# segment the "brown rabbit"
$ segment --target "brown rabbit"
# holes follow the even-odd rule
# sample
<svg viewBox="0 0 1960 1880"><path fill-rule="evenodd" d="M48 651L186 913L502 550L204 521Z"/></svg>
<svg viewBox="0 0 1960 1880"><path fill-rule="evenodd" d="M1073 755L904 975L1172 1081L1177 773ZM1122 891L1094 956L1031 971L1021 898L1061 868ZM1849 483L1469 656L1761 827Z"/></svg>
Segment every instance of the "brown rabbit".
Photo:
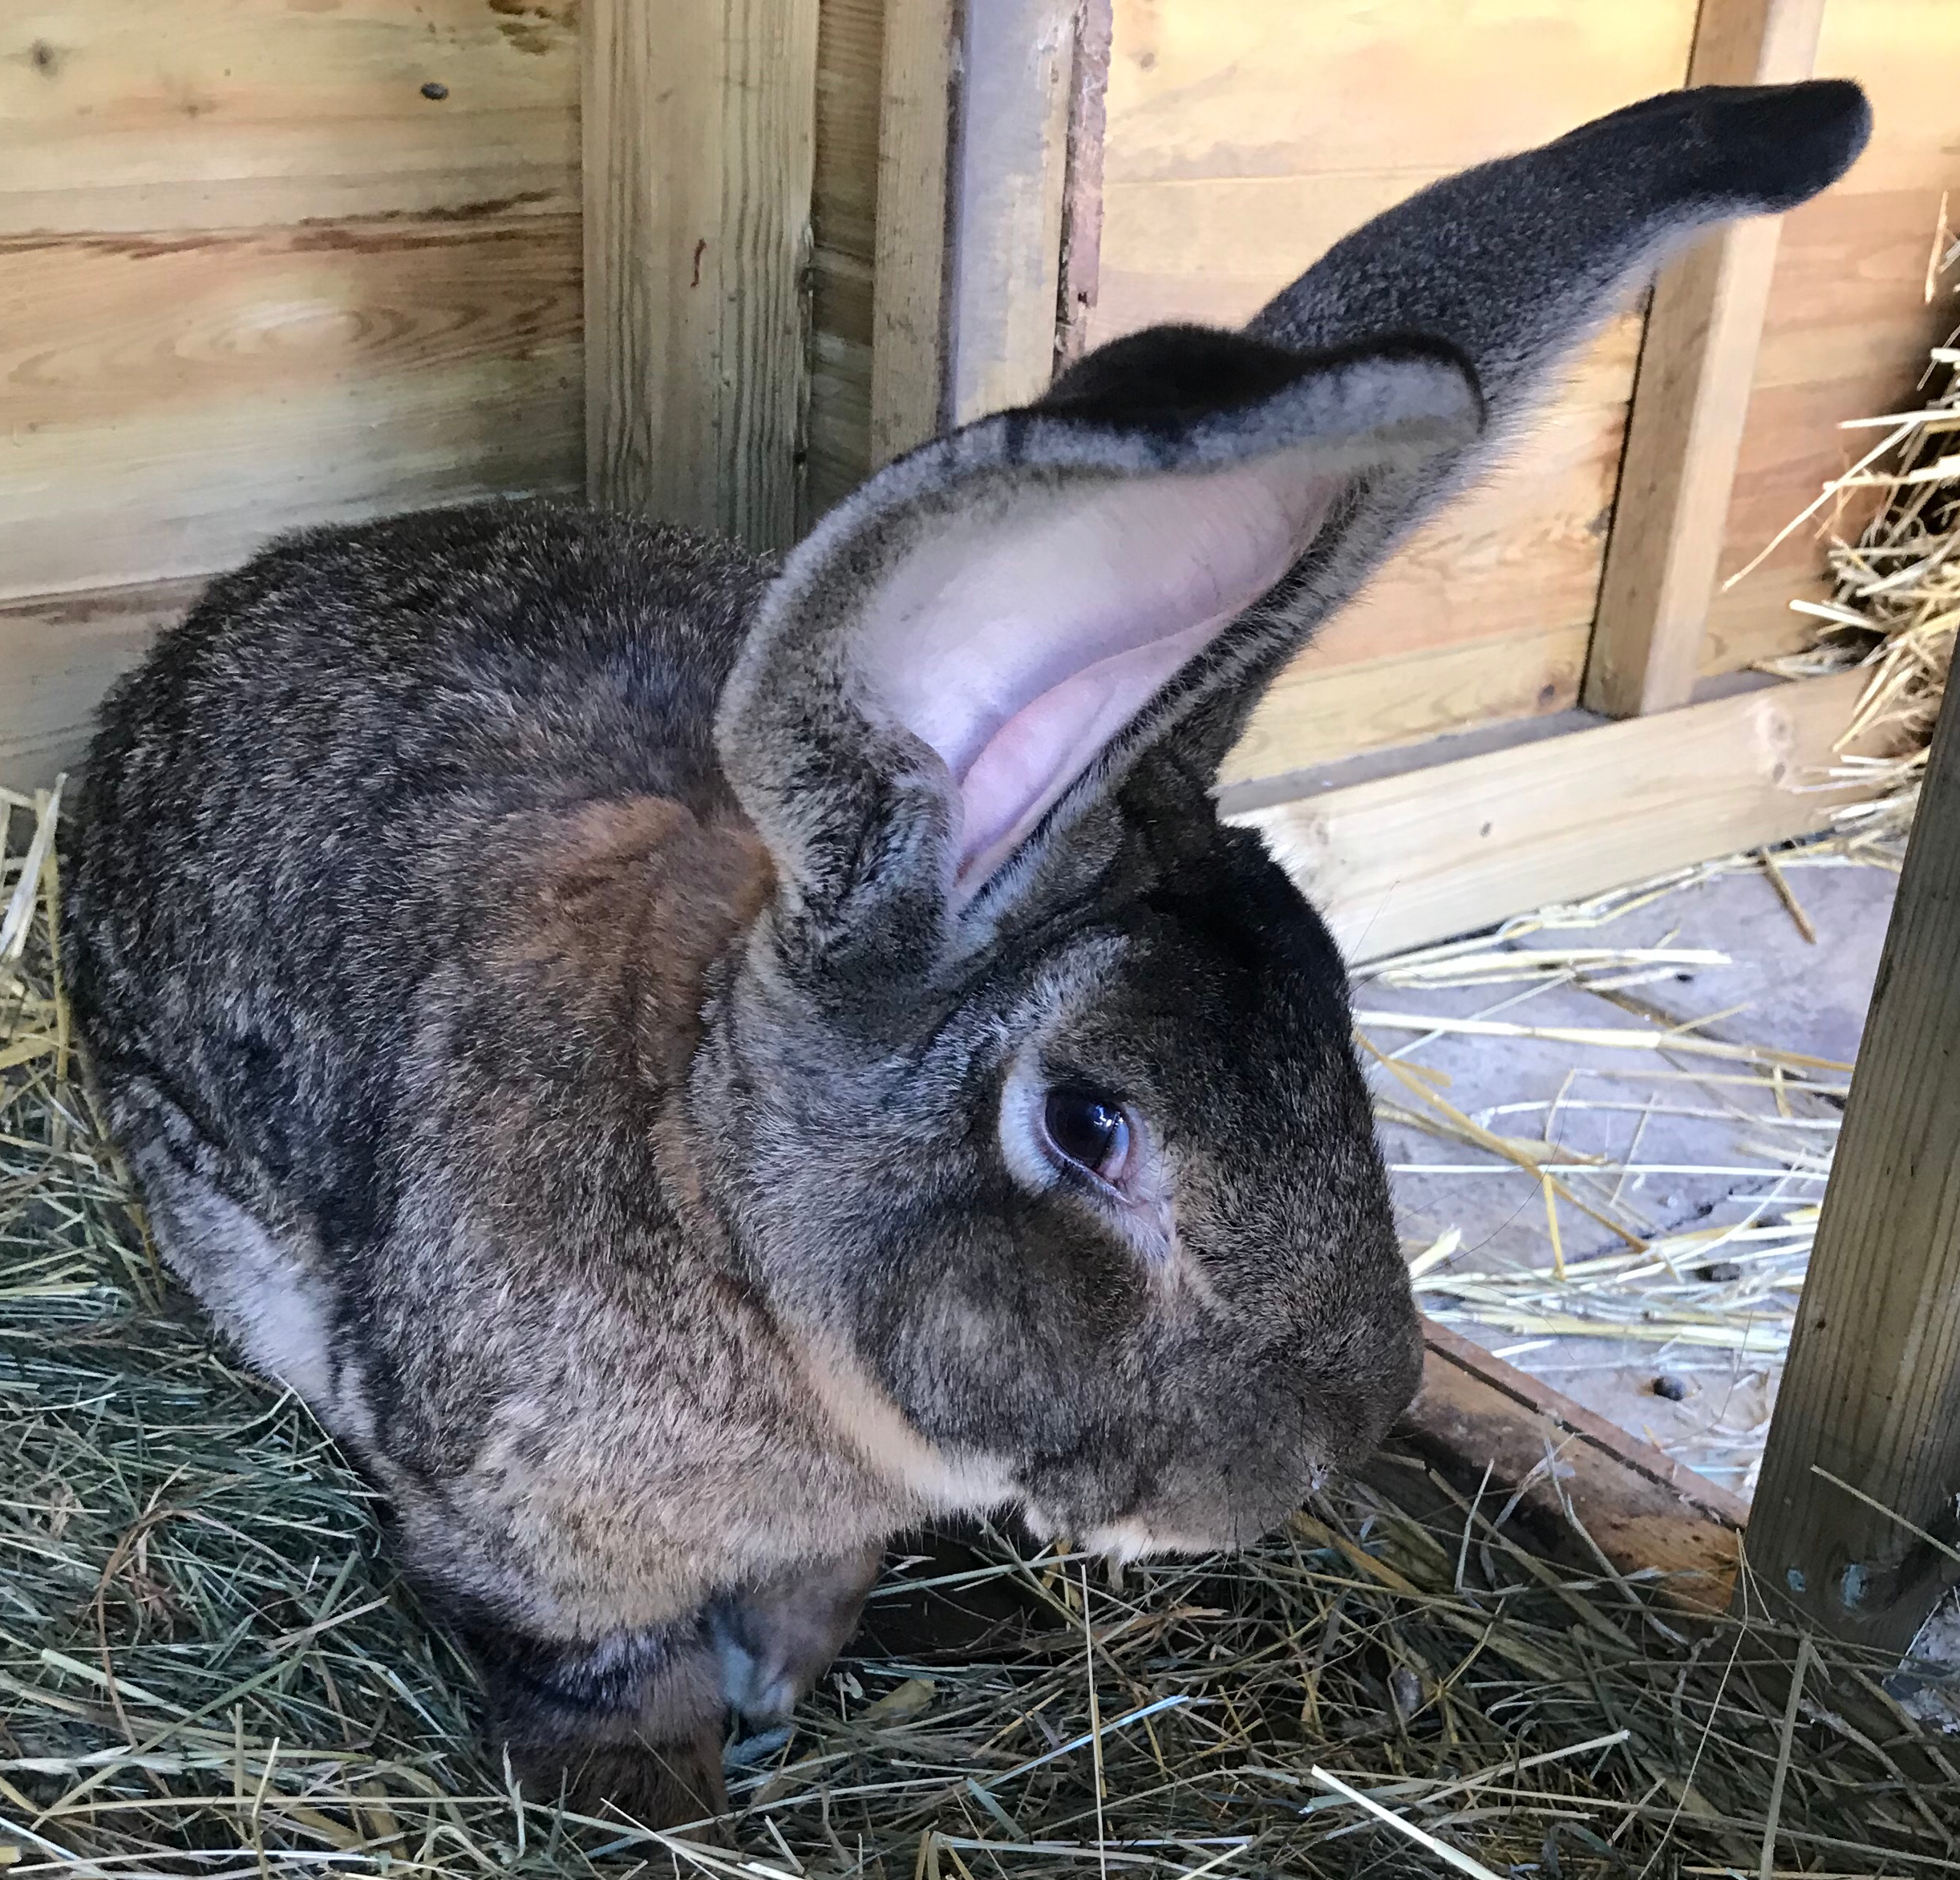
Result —
<svg viewBox="0 0 1960 1880"><path fill-rule="evenodd" d="M1342 242L1241 334L1172 327L1134 335L1086 359L1042 400L929 444L870 480L775 569L685 532L574 509L496 504L290 537L221 581L111 701L90 765L70 897L67 964L100 1085L169 1260L257 1365L297 1388L392 1499L404 1561L464 1629L531 1791L669 1823L719 1811L725 1712L782 1713L847 1635L886 1536L929 1513L1004 1509L1119 1555L1231 1546L1375 1442L1411 1396L1420 1347L1331 942L1252 836L1217 825L1208 785L1267 679L1402 536L1476 468L1567 349L1676 238L1726 217L1786 209L1833 180L1861 147L1868 114L1853 85L1673 93L1427 191Z"/></svg>

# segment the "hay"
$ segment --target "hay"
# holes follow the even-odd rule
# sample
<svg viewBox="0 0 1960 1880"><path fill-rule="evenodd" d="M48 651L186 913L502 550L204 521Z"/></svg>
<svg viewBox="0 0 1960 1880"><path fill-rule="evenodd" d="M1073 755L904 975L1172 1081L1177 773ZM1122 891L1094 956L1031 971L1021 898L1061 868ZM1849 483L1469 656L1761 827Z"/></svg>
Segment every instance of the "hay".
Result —
<svg viewBox="0 0 1960 1880"><path fill-rule="evenodd" d="M1418 992L1523 987L1476 1015L1360 1007L1355 1015L1362 1044L1399 1088L1377 1083L1377 1117L1450 1145L1459 1154L1390 1163L1405 1201L1419 1202L1422 1180L1484 1175L1540 1184L1550 1261L1474 1264L1457 1240L1441 1255L1434 1242L1411 1248L1414 1282L1432 1317L1534 1339L1587 1339L1656 1347L1655 1358L1715 1351L1779 1365L1786 1351L1838 1129L1849 1065L1774 1045L1703 1036L1711 1018L1683 1024L1641 1007L1630 991L1650 978L1731 962L1712 948L1521 945L1556 930L1596 930L1725 873L1760 870L1761 857L1735 856L1622 889L1581 906L1545 908L1484 934L1383 961L1365 970L1370 984ZM1541 1043L1571 1054L1557 1096L1500 1103L1467 1115L1448 1100L1445 1076L1410 1054L1448 1037ZM1629 1186L1660 1175L1725 1185L1715 1208L1731 1217L1720 1224L1656 1236L1629 1201ZM1638 1022L1608 1026L1532 1023L1519 1007L1541 994L1565 988L1607 995ZM1788 869L1891 861L1889 849L1837 835L1793 846L1780 859ZM1692 1160L1658 1159L1638 1153L1647 1124L1660 1119L1691 1120L1710 1146ZM1582 1153L1560 1140L1562 1124L1585 1116L1639 1119L1618 1153ZM1626 1249L1572 1259L1558 1222L1561 1204L1585 1216ZM1761 1431L1753 1428L1744 1453L1726 1441L1699 1458L1722 1473L1747 1473L1761 1451Z"/></svg>
<svg viewBox="0 0 1960 1880"><path fill-rule="evenodd" d="M1760 871L1807 942L1817 942L1799 882L1814 867L1900 866L1960 620L1960 346L1932 349L1916 408L1854 422L1862 454L1727 585L1732 586L1805 523L1871 513L1856 538L1830 544L1831 598L1790 603L1816 622L1815 643L1764 668L1798 679L1859 667L1870 675L1833 765L1800 787L1821 789L1856 778L1869 794L1829 813L1830 830L1812 840L1685 869L1577 905L1547 907L1485 934L1378 963L1364 975L1374 984L1412 992L1518 986L1524 990L1472 1016L1369 1008L1356 1013L1367 1044L1383 1034L1408 1038L1384 1058L1403 1090L1379 1090L1379 1116L1490 1157L1478 1163L1434 1158L1395 1165L1402 1185L1476 1174L1541 1185L1549 1258L1467 1265L1459 1250L1423 1267L1416 1283L1435 1316L1532 1340L1504 1348L1513 1355L1544 1351L1552 1339L1652 1347L1652 1360L1687 1369L1696 1353L1729 1354L1732 1380L1752 1365L1767 1402L1780 1375L1814 1232L1815 1206L1829 1169L1849 1068L1764 1045L1706 1038L1630 1007L1640 1024L1612 1027L1531 1025L1514 1012L1520 1003L1561 986L1614 997L1684 970L1727 963L1704 949L1539 944L1545 936L1588 934L1722 874ZM1439 1039L1461 1035L1564 1045L1574 1054L1565 1089L1555 1102L1500 1104L1465 1117L1418 1079L1433 1076L1410 1055ZM1736 1153L1664 1162L1623 1153L1577 1160L1557 1146L1559 1119L1589 1112L1700 1119ZM1705 1235L1650 1239L1629 1204L1628 1185L1659 1173L1736 1185L1715 1205L1731 1218ZM1666 1446L1693 1465L1750 1489L1756 1479L1767 1416ZM1558 1222L1561 1204L1577 1209L1630 1250L1573 1262ZM1638 1076L1609 1061L1631 1051L1652 1054L1670 1064L1673 1102L1638 1090ZM1928 274L1928 301L1960 255L1943 216ZM1526 1116L1542 1122L1537 1138L1514 1133Z"/></svg>
<svg viewBox="0 0 1960 1880"><path fill-rule="evenodd" d="M624 1823L574 1819L522 1798L472 1738L470 1670L391 1570L372 1497L298 1404L239 1369L157 1267L128 1189L75 1083L47 941L57 886L47 807L16 800L0 902L22 883L29 909L0 971L0 1401L7 1407L0 1538L0 1864L25 1875L571 1875L710 1871L732 1880L996 1880L1021 1876L1525 1873L1565 1880L1660 1875L1960 1874L1960 1775L1887 1689L1889 1663L1831 1644L1808 1647L1790 1688L1795 1635L1768 1622L1686 1621L1650 1576L1567 1573L1530 1552L1498 1497L1460 1497L1416 1464L1387 1462L1237 1558L1131 1570L1120 1585L1071 1554L1024 1558L1008 1537L983 1531L950 1568L931 1553L901 1558L873 1599L873 1632L892 1614L925 1613L921 1640L842 1660L790 1730L731 1747L739 1854ZM1575 1262L1571 1284L1596 1290L1627 1268Z"/></svg>
<svg viewBox="0 0 1960 1880"><path fill-rule="evenodd" d="M1878 511L1852 541L1832 539L1827 553L1835 585L1829 601L1792 600L1791 608L1818 622L1814 643L1804 651L1765 662L1764 670L1798 679L1857 667L1871 674L1850 725L1837 743L1841 753L1862 740L1877 743L1876 753L1841 756L1826 782L1861 781L1877 787L1873 798L1832 811L1839 827L1873 837L1898 837L1910 826L1960 624L1960 452L1953 448L1960 420L1960 330L1930 354L1917 409L1854 421L1843 427L1853 432L1881 429L1885 436L1776 538L1780 542L1812 516L1828 511L1833 520L1875 492ZM1949 234L1944 202L1926 286L1928 302L1934 298L1942 274L1960 265L1960 243Z"/></svg>

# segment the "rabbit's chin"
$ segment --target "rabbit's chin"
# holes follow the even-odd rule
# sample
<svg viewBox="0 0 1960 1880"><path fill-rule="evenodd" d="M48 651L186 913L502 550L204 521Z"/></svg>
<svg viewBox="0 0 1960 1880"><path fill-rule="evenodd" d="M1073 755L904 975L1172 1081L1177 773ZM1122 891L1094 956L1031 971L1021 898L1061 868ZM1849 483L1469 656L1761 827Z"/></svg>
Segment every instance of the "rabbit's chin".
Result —
<svg viewBox="0 0 1960 1880"><path fill-rule="evenodd" d="M1079 1530L1049 1510L1029 1504L1023 1510L1023 1522L1038 1539L1046 1542L1074 1532L1082 1551L1100 1555L1119 1565L1164 1556L1194 1556L1235 1550L1257 1538L1270 1524L1262 1521L1254 1527L1225 1521L1215 1530L1193 1527L1172 1512L1157 1518L1145 1510ZM1302 1490L1302 1501L1319 1489L1326 1472L1317 1469Z"/></svg>

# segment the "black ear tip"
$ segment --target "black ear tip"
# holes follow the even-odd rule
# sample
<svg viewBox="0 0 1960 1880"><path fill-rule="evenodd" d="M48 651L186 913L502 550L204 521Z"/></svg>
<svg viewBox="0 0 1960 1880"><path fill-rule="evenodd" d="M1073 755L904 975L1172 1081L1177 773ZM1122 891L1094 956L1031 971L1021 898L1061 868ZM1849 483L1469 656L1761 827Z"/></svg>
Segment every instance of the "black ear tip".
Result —
<svg viewBox="0 0 1960 1880"><path fill-rule="evenodd" d="M1765 211L1783 211L1802 203L1834 183L1847 172L1866 145L1873 124L1869 103L1861 87L1849 79L1820 79L1782 86L1737 88L1727 95L1722 145L1739 172L1736 180L1744 191L1760 198Z"/></svg>

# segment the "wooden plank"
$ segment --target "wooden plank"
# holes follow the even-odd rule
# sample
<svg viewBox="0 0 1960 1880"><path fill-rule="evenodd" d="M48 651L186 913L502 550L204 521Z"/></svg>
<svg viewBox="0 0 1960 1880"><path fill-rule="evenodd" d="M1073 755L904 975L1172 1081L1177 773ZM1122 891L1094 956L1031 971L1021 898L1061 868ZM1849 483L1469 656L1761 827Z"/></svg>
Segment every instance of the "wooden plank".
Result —
<svg viewBox="0 0 1960 1880"><path fill-rule="evenodd" d="M810 406L806 450L806 508L812 522L864 480L869 468L868 457L872 356L869 344L840 338L820 326L812 331Z"/></svg>
<svg viewBox="0 0 1960 1880"><path fill-rule="evenodd" d="M1217 775L1221 787L1274 779L1367 751L1410 744L1471 725L1548 715L1570 707L1576 701L1589 634L1583 614L1570 623L1496 638L1480 637L1374 660L1322 663L1316 649L1281 673L1259 704L1237 745L1229 753Z"/></svg>
<svg viewBox="0 0 1960 1880"><path fill-rule="evenodd" d="M1925 278L1943 194L1960 203L1960 90L1950 80L1960 58L1960 10L1941 0L1830 0L1815 62L1819 75L1857 78L1871 95L1875 120L1871 143L1850 174L1829 193L1785 216L1719 572L1723 580L1739 569L1876 438L1836 428L1840 421L1910 407L1930 346L1946 338L1955 320L1950 291L1926 298ZM1710 610L1706 670L1731 670L1786 646L1792 638L1788 598L1825 592L1824 545L1820 531L1800 529L1756 573L1715 597Z"/></svg>
<svg viewBox="0 0 1960 1880"><path fill-rule="evenodd" d="M204 584L194 580L69 594L0 606L0 670L6 678L0 690L0 784L18 790L48 786L59 772L77 769L92 732L95 713L105 691L146 652L156 632L180 617Z"/></svg>
<svg viewBox="0 0 1960 1880"><path fill-rule="evenodd" d="M880 140L881 82L885 28L884 0L820 0L814 124L810 322L812 355L802 497L805 528L865 478L872 466L870 374Z"/></svg>
<svg viewBox="0 0 1960 1880"><path fill-rule="evenodd" d="M1945 341L1955 320L1950 293L1926 302L1923 285L1941 192L1924 188L1844 195L1837 190L1784 218L1776 274L1726 526L1720 573L1723 580L1743 568L1881 434L1839 428L1843 421L1914 407L1928 346ZM1718 589L1710 607L1706 671L1735 670L1804 636L1786 604L1793 595L1820 598L1827 590L1823 541L1826 530L1854 537L1867 512L1856 502L1799 530L1733 589ZM1955 200L1960 200L1960 163L1954 164ZM1955 112L1953 136L1960 148L1960 112Z"/></svg>
<svg viewBox="0 0 1960 1880"><path fill-rule="evenodd" d="M1658 1570L1668 1576L1662 1590L1679 1604L1706 1611L1726 1607L1734 1586L1747 1505L1730 1493L1445 1327L1426 1322L1424 1372L1420 1392L1405 1417L1398 1439L1464 1492L1484 1489L1491 1516L1517 1495L1516 1514L1543 1546L1588 1566L1598 1564L1574 1529L1572 1517L1618 1570Z"/></svg>
<svg viewBox="0 0 1960 1880"><path fill-rule="evenodd" d="M473 223L435 220L173 236L21 238L0 244L7 286L0 313L0 598L204 573L236 561L277 529L518 490L564 490L576 485L579 453L579 245L576 218L528 217Z"/></svg>
<svg viewBox="0 0 1960 1880"><path fill-rule="evenodd" d="M7 58L0 59L0 235L248 228L317 219L425 213L569 213L578 202L577 31L574 0L348 0L297 6L286 0L172 0L165 31L152 0L18 0L7 13Z"/></svg>
<svg viewBox="0 0 1960 1880"><path fill-rule="evenodd" d="M1695 0L1660 0L1645 8L1545 6L1541 0L1401 0L1394 6L1318 0L1244 0L1226 9L1198 0L1116 0L1108 114L1099 294L1091 335L1097 342L1159 320L1240 323L1317 255L1364 221L1446 173L1561 134L1577 122L1680 82L1693 34ZM1641 329L1637 317L1622 314L1563 376L1506 465L1414 538L1333 621L1269 700L1257 727L1263 749L1238 752L1227 776L1239 780L1507 715L1562 707L1577 682L1571 646L1590 628ZM1507 672L1496 642L1511 642L1521 663Z"/></svg>
<svg viewBox="0 0 1960 1880"><path fill-rule="evenodd" d="M1776 253L1779 219L1765 217L1739 224L1703 240L1662 271L1654 289L1636 382L1583 695L1586 707L1615 717L1670 709L1688 703L1699 672L1702 638L1717 569ZM1702 0L1687 79L1691 86L1782 83L1807 77L1814 62L1824 0Z"/></svg>
<svg viewBox="0 0 1960 1880"><path fill-rule="evenodd" d="M1038 397L1052 379L1057 336L1062 229L1067 182L1067 132L1074 71L1078 0L995 0L994 4L965 7L957 168L952 188L954 241L949 291L950 415L957 423Z"/></svg>
<svg viewBox="0 0 1960 1880"><path fill-rule="evenodd" d="M1748 1538L1748 1562L1775 1608L1791 1599L1806 1616L1846 1639L1895 1651L1905 1648L1946 1587L1960 1580L1960 975L1954 972L1954 936L1960 932L1960 710L1946 709L1936 732L1774 1415Z"/></svg>
<svg viewBox="0 0 1960 1880"><path fill-rule="evenodd" d="M1071 365L1087 350L1099 300L1108 79L1113 53L1113 0L1080 0L1075 47L1060 237L1056 371Z"/></svg>
<svg viewBox="0 0 1960 1880"><path fill-rule="evenodd" d="M1861 788L1796 792L1832 760L1832 743L1847 725L1865 676L1855 672L1782 686L1417 769L1229 817L1259 830L1270 850L1322 912L1350 958L1363 962L1474 930L1550 902L1573 900L1694 862L1811 832L1825 825L1832 806L1858 799Z"/></svg>
<svg viewBox="0 0 1960 1880"><path fill-rule="evenodd" d="M1397 0L1393 6L1326 0L1116 0L1107 111L1103 277L1091 342L1171 317L1241 321L1335 240L1440 176L1557 136L1578 123L1681 81L1693 31L1696 0L1654 0L1642 7L1546 6L1544 0Z"/></svg>
<svg viewBox="0 0 1960 1880"><path fill-rule="evenodd" d="M946 416L948 386L949 195L955 109L954 70L958 48L959 11L957 0L888 0L885 22L878 145L877 242L873 285L869 448L874 468L937 435Z"/></svg>
<svg viewBox="0 0 1960 1880"><path fill-rule="evenodd" d="M808 373L805 294L813 172L818 0L591 0L584 14L585 247L587 481L595 500L731 533L760 550L785 548L795 539Z"/></svg>

